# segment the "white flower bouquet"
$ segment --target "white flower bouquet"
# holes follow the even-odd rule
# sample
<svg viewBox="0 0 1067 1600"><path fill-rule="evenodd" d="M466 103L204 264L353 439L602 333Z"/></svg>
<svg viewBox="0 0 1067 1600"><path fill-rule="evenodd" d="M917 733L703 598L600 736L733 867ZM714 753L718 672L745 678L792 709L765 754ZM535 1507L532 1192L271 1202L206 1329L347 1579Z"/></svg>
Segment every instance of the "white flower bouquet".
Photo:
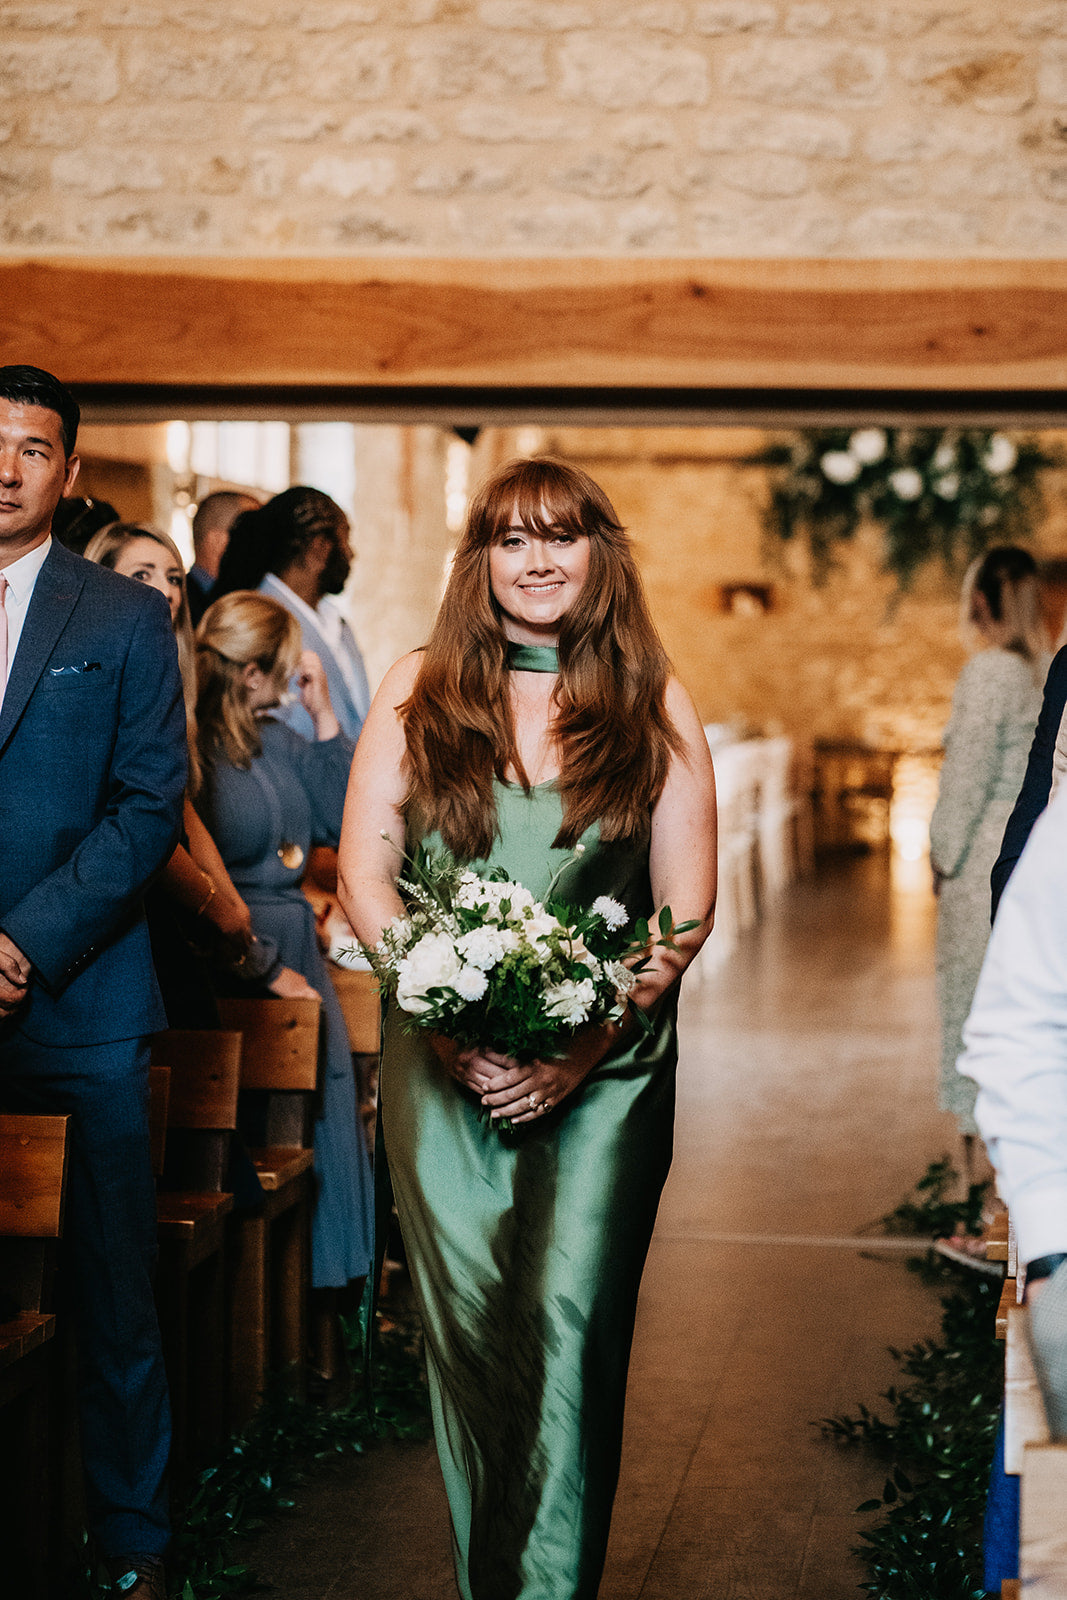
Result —
<svg viewBox="0 0 1067 1600"><path fill-rule="evenodd" d="M384 994L395 998L408 1031L435 1030L463 1045L480 1045L525 1061L557 1054L582 1024L621 1019L639 974L656 945L673 945L673 935L696 926L691 922L674 927L669 907L659 914L659 938L653 938L646 920L639 920L628 934L629 914L618 901L603 895L584 910L552 898L554 887L572 856L554 877L542 902L499 869L484 877L461 865L446 851L429 852L419 847L399 885L408 903L408 913L391 921L376 946L362 946ZM635 1017L646 1029L650 1026L643 1010L635 1008Z"/></svg>

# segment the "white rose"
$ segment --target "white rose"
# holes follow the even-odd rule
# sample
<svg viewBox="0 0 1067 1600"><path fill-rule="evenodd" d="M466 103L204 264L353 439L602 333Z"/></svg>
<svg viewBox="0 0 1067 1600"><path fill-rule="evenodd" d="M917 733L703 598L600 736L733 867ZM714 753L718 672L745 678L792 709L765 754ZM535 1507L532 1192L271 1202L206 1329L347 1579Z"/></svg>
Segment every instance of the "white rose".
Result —
<svg viewBox="0 0 1067 1600"><path fill-rule="evenodd" d="M625 908L621 903L609 896L600 896L592 903L591 910L602 917L609 931L615 931L624 927L628 919L628 914Z"/></svg>
<svg viewBox="0 0 1067 1600"><path fill-rule="evenodd" d="M945 473L955 466L957 461L957 451L954 443L946 441L939 445L932 458L932 466L938 473Z"/></svg>
<svg viewBox="0 0 1067 1600"><path fill-rule="evenodd" d="M983 457L984 464L991 473L998 475L1011 471L1017 463L1018 451L1012 440L1003 434L997 433L991 437Z"/></svg>
<svg viewBox="0 0 1067 1600"><path fill-rule="evenodd" d="M453 989L462 1000L472 1002L482 998L489 984L484 972L474 965L464 965L452 982Z"/></svg>
<svg viewBox="0 0 1067 1600"><path fill-rule="evenodd" d="M430 988L452 987L463 965L450 938L442 934L426 934L397 966L397 1000L401 1008L413 1014L420 1014L430 1009L430 1004L424 1000Z"/></svg>
<svg viewBox="0 0 1067 1600"><path fill-rule="evenodd" d="M887 436L881 428L871 427L853 432L850 437L848 451L856 460L866 465L874 464L883 459L887 448Z"/></svg>
<svg viewBox="0 0 1067 1600"><path fill-rule="evenodd" d="M919 498L923 490L923 480L921 475L915 468L905 467L895 470L889 477L889 482L894 492L900 500L910 502Z"/></svg>
<svg viewBox="0 0 1067 1600"><path fill-rule="evenodd" d="M539 909L528 912L523 916L521 924L523 934L529 942L543 941L553 935L566 935L566 930L555 917Z"/></svg>
<svg viewBox="0 0 1067 1600"><path fill-rule="evenodd" d="M569 1025L576 1025L586 1020L595 998L595 989L591 979L583 979L578 981L566 980L546 988L544 992L544 1008L546 1016L559 1018Z"/></svg>
<svg viewBox="0 0 1067 1600"><path fill-rule="evenodd" d="M956 473L948 473L935 480L933 484L934 492L941 498L945 500L955 500L958 496L961 484L960 474Z"/></svg>
<svg viewBox="0 0 1067 1600"><path fill-rule="evenodd" d="M843 485L853 482L860 474L861 464L852 454L844 450L827 451L821 458L820 465L823 474L832 482Z"/></svg>

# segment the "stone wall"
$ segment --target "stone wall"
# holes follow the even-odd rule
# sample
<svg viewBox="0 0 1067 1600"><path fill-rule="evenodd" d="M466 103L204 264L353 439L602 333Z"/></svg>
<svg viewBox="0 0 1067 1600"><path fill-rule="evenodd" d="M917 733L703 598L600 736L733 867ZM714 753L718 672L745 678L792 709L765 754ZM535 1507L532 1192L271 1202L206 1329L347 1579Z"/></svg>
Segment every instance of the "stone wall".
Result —
<svg viewBox="0 0 1067 1600"><path fill-rule="evenodd" d="M713 0L199 0L9 0L0 10L0 253L353 255L1060 256L1067 240L1067 5L1043 0Z"/></svg>

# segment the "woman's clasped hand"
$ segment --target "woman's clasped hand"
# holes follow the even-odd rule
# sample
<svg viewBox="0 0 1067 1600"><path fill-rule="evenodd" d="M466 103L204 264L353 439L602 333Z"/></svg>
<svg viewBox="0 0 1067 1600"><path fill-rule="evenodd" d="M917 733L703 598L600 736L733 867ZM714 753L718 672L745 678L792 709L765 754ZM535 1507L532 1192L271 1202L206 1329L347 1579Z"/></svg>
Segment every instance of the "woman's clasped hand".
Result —
<svg viewBox="0 0 1067 1600"><path fill-rule="evenodd" d="M605 1022L578 1031L566 1053L554 1059L523 1062L485 1047L462 1046L440 1034L430 1036L434 1051L450 1075L479 1098L492 1121L529 1122L544 1116L575 1090L606 1055L621 1035L619 1026Z"/></svg>

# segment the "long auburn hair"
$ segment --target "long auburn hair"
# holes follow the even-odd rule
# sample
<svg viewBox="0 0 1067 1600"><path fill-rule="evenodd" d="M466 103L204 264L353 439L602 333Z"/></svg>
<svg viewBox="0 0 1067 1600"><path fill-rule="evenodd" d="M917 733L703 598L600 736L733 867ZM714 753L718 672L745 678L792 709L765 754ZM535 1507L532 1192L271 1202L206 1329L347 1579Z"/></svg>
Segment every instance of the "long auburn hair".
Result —
<svg viewBox="0 0 1067 1600"><path fill-rule="evenodd" d="M578 596L561 623L558 642L559 674L552 731L559 759L563 820L555 845L570 848L595 821L605 841L648 837L651 810L664 786L671 754L682 748L664 701L671 666L653 623L628 538L606 495L583 470L544 457L513 461L492 474L472 499L465 529L411 695L399 709L405 727L409 786L404 808L425 831L436 827L448 848L465 861L489 856L498 826L493 780L514 772L528 793L531 788L517 748L508 683L507 640L490 582L489 553L516 518L535 537L562 532L589 538L589 572Z"/></svg>
<svg viewBox="0 0 1067 1600"><path fill-rule="evenodd" d="M182 575L182 595L178 612L173 624L183 689L189 751L189 795L195 798L201 778L196 721L196 673L192 626L183 560L173 540L162 530L151 525L113 521L98 530L89 540L84 549L84 558L114 570L123 551L132 543L146 538L161 546Z"/></svg>
<svg viewBox="0 0 1067 1600"><path fill-rule="evenodd" d="M282 606L264 594L248 591L233 591L210 605L202 618L196 636L198 693L197 706L201 757L209 770L220 757L245 770L263 752L256 714L250 709L243 674L245 666L253 663L284 686L296 668L301 650L301 630L295 618Z"/></svg>

